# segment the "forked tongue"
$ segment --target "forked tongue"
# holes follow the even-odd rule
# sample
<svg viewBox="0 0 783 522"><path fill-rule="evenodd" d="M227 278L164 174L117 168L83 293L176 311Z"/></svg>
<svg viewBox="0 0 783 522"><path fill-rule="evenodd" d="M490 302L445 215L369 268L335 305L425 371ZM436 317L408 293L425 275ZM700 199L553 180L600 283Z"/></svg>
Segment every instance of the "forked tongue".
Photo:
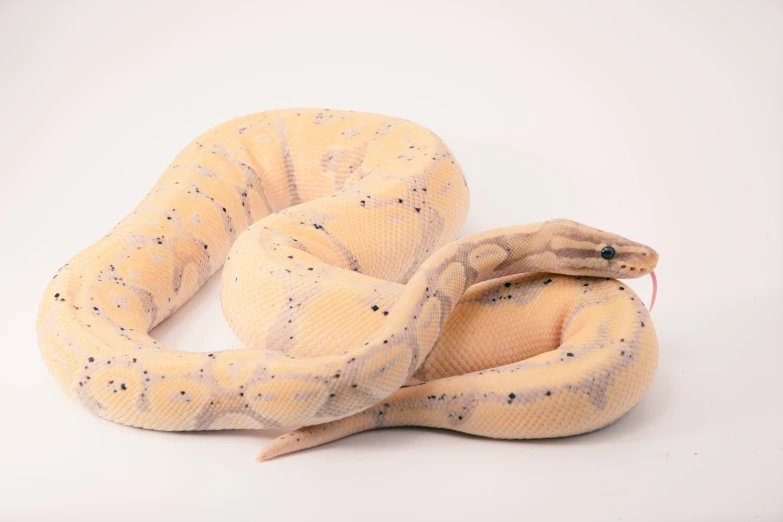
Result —
<svg viewBox="0 0 783 522"><path fill-rule="evenodd" d="M657 279L656 275L654 271L650 271L649 273L652 279L653 286L652 289L652 296L650 305L649 309L650 313L653 309L656 300L657 292Z"/></svg>

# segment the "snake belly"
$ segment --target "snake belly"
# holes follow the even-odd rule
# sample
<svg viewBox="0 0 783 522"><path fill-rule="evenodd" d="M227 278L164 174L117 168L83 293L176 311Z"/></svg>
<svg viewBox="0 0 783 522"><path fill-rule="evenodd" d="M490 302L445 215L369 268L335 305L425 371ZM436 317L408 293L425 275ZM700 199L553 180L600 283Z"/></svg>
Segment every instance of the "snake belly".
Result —
<svg viewBox="0 0 783 522"><path fill-rule="evenodd" d="M443 140L416 124L387 116L330 110L296 109L253 114L222 124L194 140L176 158L142 202L106 236L71 259L48 284L39 309L37 332L43 360L63 390L99 416L123 424L157 430L198 430L306 427L273 442L261 457L268 458L375 427L412 424L441 427L499 438L552 437L591 431L612 422L636 404L651 383L657 360L657 339L646 307L614 277L641 277L654 268L658 254L647 246L564 219L489 231L454 240L468 212L468 189L461 169ZM199 353L168 349L147 332L183 304L223 265L221 300L226 319L246 348ZM600 251L609 244L617 254L613 260L601 259Z"/></svg>

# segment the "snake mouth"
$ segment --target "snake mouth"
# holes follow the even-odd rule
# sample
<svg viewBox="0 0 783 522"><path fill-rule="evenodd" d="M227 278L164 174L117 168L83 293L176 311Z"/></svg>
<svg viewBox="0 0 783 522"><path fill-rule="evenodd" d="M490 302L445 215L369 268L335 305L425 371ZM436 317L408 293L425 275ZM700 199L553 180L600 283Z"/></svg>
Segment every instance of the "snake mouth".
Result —
<svg viewBox="0 0 783 522"><path fill-rule="evenodd" d="M618 267L619 271L631 276L639 277L651 272L656 268L657 262L657 255L650 256L647 252L643 252L629 256L621 261Z"/></svg>

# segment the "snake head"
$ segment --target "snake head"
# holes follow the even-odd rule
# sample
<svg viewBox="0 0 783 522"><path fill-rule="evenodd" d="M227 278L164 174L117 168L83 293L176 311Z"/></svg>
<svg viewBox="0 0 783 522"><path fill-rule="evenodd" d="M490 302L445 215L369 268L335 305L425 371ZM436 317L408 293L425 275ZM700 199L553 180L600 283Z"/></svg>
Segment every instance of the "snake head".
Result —
<svg viewBox="0 0 783 522"><path fill-rule="evenodd" d="M618 278L636 278L650 274L658 263L658 253L650 247L609 232L604 231L573 221L562 219L546 221L546 237L549 251L556 256L559 272L566 274Z"/></svg>

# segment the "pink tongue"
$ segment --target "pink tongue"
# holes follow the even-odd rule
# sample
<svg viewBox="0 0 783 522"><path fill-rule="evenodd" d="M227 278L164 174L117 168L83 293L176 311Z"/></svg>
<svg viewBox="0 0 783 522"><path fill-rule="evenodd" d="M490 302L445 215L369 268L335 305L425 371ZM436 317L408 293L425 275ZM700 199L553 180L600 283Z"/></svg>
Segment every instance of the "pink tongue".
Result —
<svg viewBox="0 0 783 522"><path fill-rule="evenodd" d="M651 303L649 308L650 312L652 311L654 306L657 294L657 279L656 275L654 271L650 271L650 275L652 279L653 286L652 293Z"/></svg>

